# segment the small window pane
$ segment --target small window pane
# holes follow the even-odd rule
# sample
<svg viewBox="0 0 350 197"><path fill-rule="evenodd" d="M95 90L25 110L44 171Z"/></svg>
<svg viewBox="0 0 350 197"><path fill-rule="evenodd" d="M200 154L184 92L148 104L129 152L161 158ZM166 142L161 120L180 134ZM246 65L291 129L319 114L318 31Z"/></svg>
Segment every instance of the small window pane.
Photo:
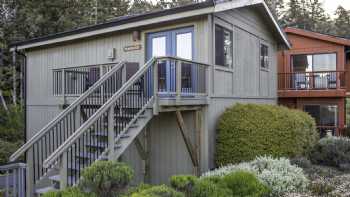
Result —
<svg viewBox="0 0 350 197"><path fill-rule="evenodd" d="M269 66L269 59L268 46L267 46L263 44L261 44L261 50L260 48L261 53L260 58L260 64L262 68L268 68Z"/></svg>
<svg viewBox="0 0 350 197"><path fill-rule="evenodd" d="M215 61L216 65L226 66L227 67L231 67L233 62L233 39L232 32L218 25L216 25L215 30Z"/></svg>

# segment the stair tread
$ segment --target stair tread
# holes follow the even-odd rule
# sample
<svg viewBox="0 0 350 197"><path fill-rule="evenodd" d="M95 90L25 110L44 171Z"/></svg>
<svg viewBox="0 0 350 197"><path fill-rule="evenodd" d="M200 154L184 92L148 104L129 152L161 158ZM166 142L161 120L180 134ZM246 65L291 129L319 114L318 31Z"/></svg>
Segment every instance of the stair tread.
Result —
<svg viewBox="0 0 350 197"><path fill-rule="evenodd" d="M108 147L108 142L95 142L97 141L93 142L93 140L91 143L89 142L86 143L85 146L92 147L104 148Z"/></svg>
<svg viewBox="0 0 350 197"><path fill-rule="evenodd" d="M101 153L100 152L98 157L97 153L87 152L80 152L79 155L78 155L75 157L84 158L93 159L99 157Z"/></svg>
<svg viewBox="0 0 350 197"><path fill-rule="evenodd" d="M49 176L48 178L53 181L58 181L56 182L60 181L60 175L52 175L54 176Z"/></svg>

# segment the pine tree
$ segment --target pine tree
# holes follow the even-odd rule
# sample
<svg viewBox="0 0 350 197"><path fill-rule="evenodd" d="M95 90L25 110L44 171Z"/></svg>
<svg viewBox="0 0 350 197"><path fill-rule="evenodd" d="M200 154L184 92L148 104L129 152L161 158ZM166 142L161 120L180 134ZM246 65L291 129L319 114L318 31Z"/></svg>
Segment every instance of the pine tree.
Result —
<svg viewBox="0 0 350 197"><path fill-rule="evenodd" d="M350 12L345 9L341 6L339 6L336 11L335 14L336 15L335 22L335 34L338 35L350 38Z"/></svg>
<svg viewBox="0 0 350 197"><path fill-rule="evenodd" d="M284 0L265 0L265 1L267 4L272 13L275 17L276 19L280 19L282 16L282 11L284 8Z"/></svg>
<svg viewBox="0 0 350 197"><path fill-rule="evenodd" d="M329 33L331 29L330 22L330 18L322 7L320 0L309 0L308 5L308 11L309 17L307 23L309 29L315 31L325 33Z"/></svg>

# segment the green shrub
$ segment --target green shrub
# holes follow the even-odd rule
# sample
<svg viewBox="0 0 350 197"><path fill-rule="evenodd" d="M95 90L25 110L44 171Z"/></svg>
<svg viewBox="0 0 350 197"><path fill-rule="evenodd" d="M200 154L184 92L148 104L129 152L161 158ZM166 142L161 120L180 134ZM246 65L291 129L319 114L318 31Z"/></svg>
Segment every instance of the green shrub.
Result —
<svg viewBox="0 0 350 197"><path fill-rule="evenodd" d="M148 184L141 183L141 184L136 187L132 187L128 189L129 190L122 195L124 197L130 197L132 194L141 192L141 191L151 188L152 186Z"/></svg>
<svg viewBox="0 0 350 197"><path fill-rule="evenodd" d="M179 192L178 192L171 188L164 185L159 185L161 186L155 186L141 191L133 194L132 193L131 197L185 197L185 195Z"/></svg>
<svg viewBox="0 0 350 197"><path fill-rule="evenodd" d="M235 197L243 197L247 196L252 197L260 197L265 196L269 194L269 190L267 186L266 186L257 179L255 175L249 172L241 171L236 171L238 172L231 173L223 177L222 182L224 185L232 191L232 196Z"/></svg>
<svg viewBox="0 0 350 197"><path fill-rule="evenodd" d="M51 191L44 194L43 197L95 197L95 195L91 193L86 193L82 192L79 188L75 187L70 187L60 191Z"/></svg>
<svg viewBox="0 0 350 197"><path fill-rule="evenodd" d="M179 175L177 176L172 176L170 180L170 183L172 187L178 191L182 192L186 194L186 196L189 196L192 191L195 184L198 178L194 176L188 175Z"/></svg>
<svg viewBox="0 0 350 197"><path fill-rule="evenodd" d="M220 186L220 184L218 184L215 182L213 182L213 180L216 181L218 180L217 177L214 179L206 178L197 181L190 196L191 197L225 197L232 196L232 193L229 188Z"/></svg>
<svg viewBox="0 0 350 197"><path fill-rule="evenodd" d="M313 163L316 164L331 166L344 169L344 166L349 166L350 164L350 140L349 138L341 137L327 137L321 139L310 153L310 158Z"/></svg>
<svg viewBox="0 0 350 197"><path fill-rule="evenodd" d="M89 191L93 192L99 196L115 196L116 194L120 194L125 191L127 186L131 180L133 176L133 172L131 168L125 164L114 161L97 161L87 168L83 170L82 178L79 184L80 188L84 191Z"/></svg>
<svg viewBox="0 0 350 197"><path fill-rule="evenodd" d="M270 105L246 104L238 104L226 110L219 120L218 129L218 133L216 145L216 164L219 166L253 160L256 156L265 155L270 155L276 157L293 157L304 154L310 150L318 140L319 135L316 128L314 119L306 113L296 110L289 109L285 107Z"/></svg>

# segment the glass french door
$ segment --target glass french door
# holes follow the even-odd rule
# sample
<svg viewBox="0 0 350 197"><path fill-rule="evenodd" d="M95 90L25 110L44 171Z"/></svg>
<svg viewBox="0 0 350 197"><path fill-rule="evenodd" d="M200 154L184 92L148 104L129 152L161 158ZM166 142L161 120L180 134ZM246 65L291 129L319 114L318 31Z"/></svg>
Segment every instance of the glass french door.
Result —
<svg viewBox="0 0 350 197"><path fill-rule="evenodd" d="M174 56L179 57L185 59L192 60L194 51L193 46L193 28L183 28L174 30L160 32L148 34L147 41L147 59L151 59L153 57L170 56ZM160 93L164 93L170 95L176 92L176 61L163 61L158 64L158 88ZM181 91L187 93L185 92L190 92L193 90L194 74L193 69L191 64L187 63L181 63L182 77L181 75L182 84Z"/></svg>

